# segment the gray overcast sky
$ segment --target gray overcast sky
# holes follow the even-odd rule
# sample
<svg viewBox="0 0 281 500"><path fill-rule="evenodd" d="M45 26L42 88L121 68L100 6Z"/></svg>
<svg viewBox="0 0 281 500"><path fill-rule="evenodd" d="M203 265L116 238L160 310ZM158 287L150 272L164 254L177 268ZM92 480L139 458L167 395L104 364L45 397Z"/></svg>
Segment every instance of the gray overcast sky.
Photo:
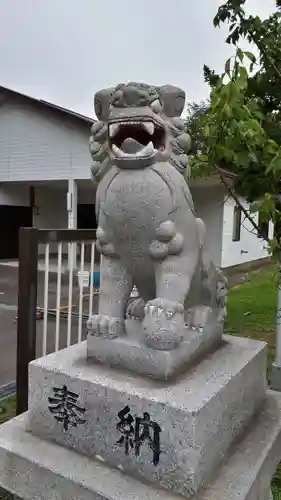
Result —
<svg viewBox="0 0 281 500"><path fill-rule="evenodd" d="M97 0L0 0L0 84L92 116L93 93L100 88L131 80L159 84L169 83L181 86L186 90L188 101L200 100L208 96L208 90L203 81L202 68L204 63L219 70L232 49L224 43L225 29L214 29L211 21L222 0ZM250 9L262 16L267 15L275 6L275 0L247 0Z"/></svg>

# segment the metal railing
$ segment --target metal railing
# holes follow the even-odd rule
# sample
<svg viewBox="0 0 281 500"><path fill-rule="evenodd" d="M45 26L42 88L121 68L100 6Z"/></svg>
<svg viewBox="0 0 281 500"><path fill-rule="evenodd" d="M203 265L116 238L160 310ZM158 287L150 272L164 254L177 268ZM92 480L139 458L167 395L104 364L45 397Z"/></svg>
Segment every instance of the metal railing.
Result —
<svg viewBox="0 0 281 500"><path fill-rule="evenodd" d="M74 230L70 229L56 230L46 230L34 228L21 228L19 234L19 262L17 340L17 372L16 376L17 398L17 414L26 411L28 406L28 365L34 359L81 341L83 337L83 322L92 314L95 295L94 282L93 278L95 266L95 230ZM40 255L39 246L44 249L43 273L38 265ZM87 245L91 247L87 262L85 258ZM88 293L85 297L85 276L90 278L86 285ZM39 320L41 335L38 340L37 330ZM38 307L38 300L42 300L44 307ZM68 304L62 306L63 296ZM63 260L66 255L67 260L65 265ZM55 258L51 259L54 251Z"/></svg>

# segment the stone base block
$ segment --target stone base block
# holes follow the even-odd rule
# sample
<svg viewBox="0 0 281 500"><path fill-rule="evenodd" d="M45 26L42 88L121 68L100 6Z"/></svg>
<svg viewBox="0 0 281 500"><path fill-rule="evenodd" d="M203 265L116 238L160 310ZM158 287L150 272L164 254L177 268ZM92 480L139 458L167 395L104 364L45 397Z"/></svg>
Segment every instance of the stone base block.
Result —
<svg viewBox="0 0 281 500"><path fill-rule="evenodd" d="M27 415L22 415L1 426L0 431L0 486L26 500L55 500L63 500L73 498L79 500L179 500L181 497L158 487L153 487L108 467L100 461L88 458L56 444L39 439L26 431ZM234 452L223 464L217 476L194 496L194 500L267 500L271 480L281 456L281 394L269 392L263 410L252 424L249 431L235 447Z"/></svg>
<svg viewBox="0 0 281 500"><path fill-rule="evenodd" d="M126 473L189 496L195 493L217 468L222 457L230 445L261 406L265 395L266 343L245 339L225 336L223 346L172 384L161 382L87 363L85 358L86 344L82 343L32 362L30 366L30 396L28 421L31 432L44 439L51 440L91 457L98 456L109 465L122 469Z"/></svg>
<svg viewBox="0 0 281 500"><path fill-rule="evenodd" d="M127 320L126 325L127 336L112 340L104 339L100 336L95 336L89 333L87 340L87 357L90 362L100 363L113 367L127 369L133 372L159 379L167 380L176 375L184 369L186 371L196 359L203 356L208 351L217 347L222 342L222 324L215 323L210 320L205 328L202 332L185 328L184 339L178 348L170 351L155 350L146 346L143 339L143 334L141 323L133 320Z"/></svg>

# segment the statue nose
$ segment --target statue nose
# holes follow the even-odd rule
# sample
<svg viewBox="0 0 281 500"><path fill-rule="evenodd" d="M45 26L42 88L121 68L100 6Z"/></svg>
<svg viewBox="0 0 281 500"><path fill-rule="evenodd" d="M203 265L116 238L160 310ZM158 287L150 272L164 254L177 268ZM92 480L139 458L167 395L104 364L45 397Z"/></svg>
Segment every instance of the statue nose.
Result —
<svg viewBox="0 0 281 500"><path fill-rule="evenodd" d="M140 101L140 97L139 94L138 89L129 86L125 88L124 87L123 92L124 100L128 106L135 106L139 105Z"/></svg>

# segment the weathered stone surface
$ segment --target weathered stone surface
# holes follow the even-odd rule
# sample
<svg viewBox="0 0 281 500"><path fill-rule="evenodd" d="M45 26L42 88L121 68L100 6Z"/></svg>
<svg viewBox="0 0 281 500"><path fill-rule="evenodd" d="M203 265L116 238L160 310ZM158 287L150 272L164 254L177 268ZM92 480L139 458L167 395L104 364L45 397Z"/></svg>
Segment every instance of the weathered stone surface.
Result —
<svg viewBox="0 0 281 500"><path fill-rule="evenodd" d="M96 246L103 256L101 267L101 278L98 313L88 320L89 342L89 353L96 352L100 362L116 365L118 356L118 364L140 372L139 363L143 364L141 371L151 375L152 368L145 349L134 350L134 363L126 358L130 354L126 342L121 341L110 347L110 340L127 338L124 318L126 314L140 317L142 331L137 343L153 350L167 352L182 349L181 356L162 356L158 376L165 378L170 369L174 373L177 359L179 370L185 355L187 364L195 352L189 353L185 337L185 321L199 333L205 333L210 344L214 343L221 331L226 309L226 281L221 271L214 266L205 243L205 225L196 215L192 198L185 176L188 162L187 154L191 144L191 139L184 129L184 122L181 118L185 100L185 93L182 89L169 85L159 87L135 82L131 82L97 92L95 99L95 109L99 122L93 125L90 141L90 151L93 159L92 176L97 186L95 207L98 224ZM203 352L205 348L203 335L196 335L196 350ZM131 302L130 294L135 285L140 296ZM218 330L213 337L207 330L215 326ZM112 353L117 346L118 353L115 357Z"/></svg>
<svg viewBox="0 0 281 500"><path fill-rule="evenodd" d="M225 336L223 346L171 385L96 365L89 365L85 359L86 345L83 343L32 362L30 366L30 380L29 429L42 438L55 441L88 456L99 456L110 465L121 468L126 473L158 484L189 496L198 490L201 483L207 480L234 439L241 431L250 418L259 408L265 396L266 344L261 342ZM142 446L138 457L129 444L128 456L124 453L124 448L116 445L122 435L117 430L118 413L128 405L134 418L143 416L146 411L160 427L160 460L158 465L153 464L153 452L146 442ZM61 422L56 421L53 414L48 410L48 398L53 396L52 388L65 386L79 396L77 404L86 409L82 417L86 422L64 432Z"/></svg>
<svg viewBox="0 0 281 500"><path fill-rule="evenodd" d="M51 500L67 500L71 498L82 500L180 500L180 497L170 492L144 484L116 470L109 468L102 462L88 458L56 444L41 440L26 431L27 415L21 415L0 427L0 485L24 499ZM243 441L235 447L234 454L226 461L215 479L195 496L193 500L267 500L271 480L280 457L281 441L281 394L269 391L264 409L250 427L250 432L245 435Z"/></svg>
<svg viewBox="0 0 281 500"><path fill-rule="evenodd" d="M201 357L209 351L215 349L222 343L222 327L217 323L212 323L211 318L203 331L193 330L186 327L184 331L183 340L178 348L170 351L157 350L149 348L142 341L143 331L140 323L134 320L127 320L126 325L127 336L114 339L106 339L101 336L100 337L89 335L87 341L87 358L89 362L98 362L112 367L123 368L127 369L133 372L159 379L167 380L174 376L183 370L187 371L196 358Z"/></svg>

